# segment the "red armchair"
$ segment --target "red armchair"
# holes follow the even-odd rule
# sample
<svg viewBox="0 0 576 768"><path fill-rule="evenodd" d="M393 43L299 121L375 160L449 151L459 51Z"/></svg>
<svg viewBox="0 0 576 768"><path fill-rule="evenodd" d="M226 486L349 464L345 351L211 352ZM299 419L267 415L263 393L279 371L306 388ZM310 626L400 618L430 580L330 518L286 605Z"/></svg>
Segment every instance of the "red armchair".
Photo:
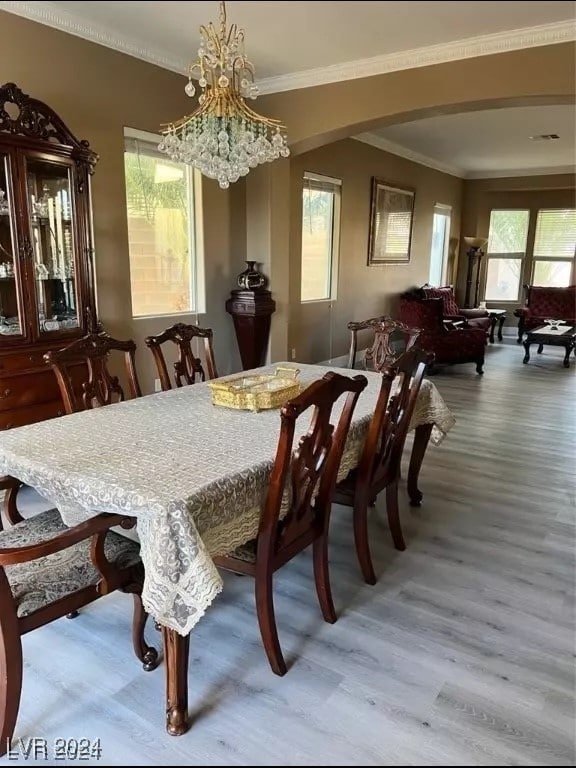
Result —
<svg viewBox="0 0 576 768"><path fill-rule="evenodd" d="M576 325L576 285L566 287L552 287L526 286L526 305L515 310L514 315L519 318L517 343L522 343L524 332L543 324L548 319L564 320L572 325Z"/></svg>
<svg viewBox="0 0 576 768"><path fill-rule="evenodd" d="M443 300L443 319L446 321L463 321L467 327L482 329L487 335L490 330L491 322L488 311L482 308L468 309L461 309L457 304L452 286L434 287L427 284L420 289L421 297L425 299L440 298Z"/></svg>
<svg viewBox="0 0 576 768"><path fill-rule="evenodd" d="M477 374L483 374L486 337L486 332L481 328L466 327L449 329L444 322L444 307L442 298L420 299L410 296L405 296L400 299L400 320L411 327L421 329L421 333L416 342L415 346L426 352L433 353L435 357L435 363L454 364L475 362Z"/></svg>

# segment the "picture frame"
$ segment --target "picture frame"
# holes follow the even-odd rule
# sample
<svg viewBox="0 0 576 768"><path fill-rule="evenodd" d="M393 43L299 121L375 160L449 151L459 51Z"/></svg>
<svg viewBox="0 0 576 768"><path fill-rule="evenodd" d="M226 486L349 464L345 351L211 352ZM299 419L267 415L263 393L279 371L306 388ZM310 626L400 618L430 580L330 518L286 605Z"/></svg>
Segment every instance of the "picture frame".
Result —
<svg viewBox="0 0 576 768"><path fill-rule="evenodd" d="M391 264L408 264L410 260L410 253L412 236L414 212L415 192L413 188L385 181L376 177L372 178L368 259L368 266L373 266Z"/></svg>

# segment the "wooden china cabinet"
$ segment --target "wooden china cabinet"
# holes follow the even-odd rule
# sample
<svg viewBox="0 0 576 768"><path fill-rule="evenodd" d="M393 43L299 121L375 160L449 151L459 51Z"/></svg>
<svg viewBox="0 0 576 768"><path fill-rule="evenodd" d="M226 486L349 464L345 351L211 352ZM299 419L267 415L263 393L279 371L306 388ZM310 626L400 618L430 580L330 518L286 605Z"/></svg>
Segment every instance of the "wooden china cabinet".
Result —
<svg viewBox="0 0 576 768"><path fill-rule="evenodd" d="M44 364L43 356L47 351L60 348L82 335L95 320L90 180L97 158L86 141L77 140L56 113L45 104L24 94L16 85L9 83L0 87L0 429L10 428L60 415L64 412L55 376Z"/></svg>

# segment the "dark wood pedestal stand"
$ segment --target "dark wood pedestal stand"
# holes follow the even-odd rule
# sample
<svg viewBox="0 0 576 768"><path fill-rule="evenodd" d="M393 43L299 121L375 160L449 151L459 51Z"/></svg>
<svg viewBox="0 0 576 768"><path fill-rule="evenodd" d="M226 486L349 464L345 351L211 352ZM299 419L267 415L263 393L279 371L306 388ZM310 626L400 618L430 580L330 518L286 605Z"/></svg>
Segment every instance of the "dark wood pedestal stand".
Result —
<svg viewBox="0 0 576 768"><path fill-rule="evenodd" d="M232 316L242 363L243 371L256 368L264 364L271 324L271 316L274 312L276 307L269 290L261 288L253 289L238 289L231 291L231 296L226 303L226 311Z"/></svg>

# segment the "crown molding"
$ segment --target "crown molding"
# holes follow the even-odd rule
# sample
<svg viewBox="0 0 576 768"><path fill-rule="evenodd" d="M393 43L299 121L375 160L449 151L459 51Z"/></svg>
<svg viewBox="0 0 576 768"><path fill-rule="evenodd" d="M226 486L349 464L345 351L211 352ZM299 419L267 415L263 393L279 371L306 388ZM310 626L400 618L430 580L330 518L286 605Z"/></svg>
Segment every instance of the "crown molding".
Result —
<svg viewBox="0 0 576 768"><path fill-rule="evenodd" d="M480 179L503 178L527 177L534 176L576 174L576 165L565 165L563 166L553 166L534 168L505 170L491 171L470 171L466 173L466 179Z"/></svg>
<svg viewBox="0 0 576 768"><path fill-rule="evenodd" d="M134 57L168 70L183 74L187 71L188 62L179 59L169 52L149 46L141 41L119 34L110 28L84 18L80 14L76 14L60 9L48 2L34 2L0 1L0 9L43 24Z"/></svg>
<svg viewBox="0 0 576 768"><path fill-rule="evenodd" d="M529 48L562 43L576 40L576 25L572 19L538 26L473 37L438 45L422 47L333 65L264 79L258 82L261 93L273 93L317 86L347 80L358 79L403 70L410 69Z"/></svg>
<svg viewBox="0 0 576 768"><path fill-rule="evenodd" d="M468 180L482 179L523 177L549 175L576 174L576 165L549 166L545 167L486 171L479 170L475 171L469 170L442 162L393 142L375 133L366 133L357 135L353 139L419 164L456 177Z"/></svg>
<svg viewBox="0 0 576 768"><path fill-rule="evenodd" d="M438 45L423 47L262 79L258 83L261 94L281 92L367 77L403 70L528 48L576 41L576 24L571 20L559 22L473 37ZM0 0L0 9L38 22L181 74L186 73L189 62L175 56L169 52L120 34L111 28L86 19L81 15L62 10L48 2L22 2Z"/></svg>
<svg viewBox="0 0 576 768"><path fill-rule="evenodd" d="M374 147L419 164L447 174L461 178L466 178L466 171L460 167L447 164L391 141L375 133L364 133L353 137L356 140L370 145Z"/></svg>

